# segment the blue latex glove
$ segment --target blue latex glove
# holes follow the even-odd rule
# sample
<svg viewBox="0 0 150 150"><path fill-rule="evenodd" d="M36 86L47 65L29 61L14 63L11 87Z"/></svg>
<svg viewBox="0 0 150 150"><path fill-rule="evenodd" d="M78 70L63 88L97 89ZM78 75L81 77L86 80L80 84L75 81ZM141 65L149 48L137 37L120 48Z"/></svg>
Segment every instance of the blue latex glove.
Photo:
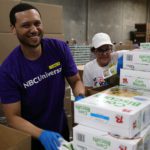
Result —
<svg viewBox="0 0 150 150"><path fill-rule="evenodd" d="M78 101L86 97L83 95L79 95L75 97L75 101Z"/></svg>
<svg viewBox="0 0 150 150"><path fill-rule="evenodd" d="M117 69L117 74L120 75L120 69L123 68L123 56L122 56L118 58Z"/></svg>
<svg viewBox="0 0 150 150"><path fill-rule="evenodd" d="M39 139L43 146L44 146L45 150L58 150L58 148L60 145L59 138L63 138L62 137L59 133L51 131L43 130L43 131L40 135L38 139Z"/></svg>

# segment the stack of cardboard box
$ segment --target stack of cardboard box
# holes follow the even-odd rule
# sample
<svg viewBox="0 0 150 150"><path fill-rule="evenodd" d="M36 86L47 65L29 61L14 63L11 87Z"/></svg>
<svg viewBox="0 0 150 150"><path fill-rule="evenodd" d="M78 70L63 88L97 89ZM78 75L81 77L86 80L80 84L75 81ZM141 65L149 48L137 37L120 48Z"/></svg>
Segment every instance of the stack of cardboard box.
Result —
<svg viewBox="0 0 150 150"><path fill-rule="evenodd" d="M81 125L79 125L74 128L74 132L76 140L74 144L74 146L75 150L149 150L150 146L149 142L150 128L150 127L149 127L144 130L135 138L131 140L129 139L114 137L113 136L108 134L105 132L91 128Z"/></svg>
<svg viewBox="0 0 150 150"><path fill-rule="evenodd" d="M75 103L75 122L79 124L78 126L74 127L73 136L74 143L78 150L79 147L91 147L91 150L101 149L102 150L104 149L103 145L107 146L106 150L112 150L121 148L124 150L136 150L140 147L144 147L144 142L148 143L150 132L149 128L143 131L142 130L149 125L150 121L150 100L149 96L150 96L149 92L147 92L140 90L132 89L128 87L120 86L115 86L111 88L104 91L88 97L82 100ZM143 141L143 137L145 140L147 141ZM84 128L84 133L83 131Z"/></svg>
<svg viewBox="0 0 150 150"><path fill-rule="evenodd" d="M121 42L114 45L114 49L118 51L123 50L133 50L134 48L133 42L129 40L130 41Z"/></svg>
<svg viewBox="0 0 150 150"><path fill-rule="evenodd" d="M121 69L120 76L120 84L126 86L131 87L137 89L139 89L150 90L150 56L150 50L136 49L137 50L130 51L124 54L123 59L123 69Z"/></svg>
<svg viewBox="0 0 150 150"><path fill-rule="evenodd" d="M21 2L19 1L21 0L1 0L0 11L0 15L1 13L0 18L1 22L0 25L0 50L1 48L0 57L0 65L3 61L16 45L18 45L18 41L16 37L11 32L9 18L9 12L13 6Z"/></svg>
<svg viewBox="0 0 150 150"><path fill-rule="evenodd" d="M72 134L73 120L74 119L73 112L73 101L71 101L71 89L67 81L66 82L65 94L64 101L64 106L65 112L67 116L67 118L70 134L70 140L72 140L73 132Z"/></svg>
<svg viewBox="0 0 150 150"><path fill-rule="evenodd" d="M150 52L143 50L135 50L125 53L124 56L123 69L121 70L120 79L120 85L112 87L104 91L88 97L78 102L75 102L75 122L79 124L73 130L73 135L74 145L77 150L85 149L88 150L136 150L149 150L150 148L150 113L150 91L149 93L150 87L149 85L150 81L149 75L150 67Z"/></svg>

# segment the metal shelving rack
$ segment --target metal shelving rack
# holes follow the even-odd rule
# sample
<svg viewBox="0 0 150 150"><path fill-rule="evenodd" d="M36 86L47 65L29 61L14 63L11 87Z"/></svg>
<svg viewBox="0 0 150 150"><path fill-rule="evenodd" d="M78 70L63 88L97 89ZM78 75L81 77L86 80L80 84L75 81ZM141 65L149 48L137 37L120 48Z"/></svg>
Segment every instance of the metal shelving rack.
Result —
<svg viewBox="0 0 150 150"><path fill-rule="evenodd" d="M83 65L90 61L91 59L91 50L90 52L91 46L84 46L80 45L76 45L74 46L69 46L71 50L73 56L76 64L79 65Z"/></svg>

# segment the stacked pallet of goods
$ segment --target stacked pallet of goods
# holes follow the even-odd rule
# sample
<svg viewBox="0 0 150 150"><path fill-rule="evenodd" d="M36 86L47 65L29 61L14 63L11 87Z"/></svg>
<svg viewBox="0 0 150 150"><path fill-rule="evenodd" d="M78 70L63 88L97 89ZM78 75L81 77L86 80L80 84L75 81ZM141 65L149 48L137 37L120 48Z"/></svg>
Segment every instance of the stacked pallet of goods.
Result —
<svg viewBox="0 0 150 150"><path fill-rule="evenodd" d="M124 53L123 60L123 69L121 69L120 78L120 85L112 87L106 90L93 95L75 103L74 109L75 111L75 122L79 124L73 128L73 134L74 146L76 150L150 150L150 91L150 76L149 78L150 70L150 51L141 49L138 49Z"/></svg>

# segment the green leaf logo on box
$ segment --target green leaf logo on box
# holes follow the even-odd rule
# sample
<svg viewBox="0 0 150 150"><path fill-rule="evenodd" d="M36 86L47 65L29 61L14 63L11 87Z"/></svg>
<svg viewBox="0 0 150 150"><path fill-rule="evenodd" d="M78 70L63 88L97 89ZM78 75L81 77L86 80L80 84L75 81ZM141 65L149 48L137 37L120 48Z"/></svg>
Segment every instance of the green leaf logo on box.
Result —
<svg viewBox="0 0 150 150"><path fill-rule="evenodd" d="M93 137L93 140L96 145L97 146L102 148L106 150L110 148L111 144L111 141L104 139L96 137Z"/></svg>
<svg viewBox="0 0 150 150"><path fill-rule="evenodd" d="M108 104L112 105L116 107L121 107L130 106L137 107L141 105L141 102L132 101L132 100L125 98L124 99L122 98L111 96L105 96L104 102Z"/></svg>
<svg viewBox="0 0 150 150"><path fill-rule="evenodd" d="M85 115L89 114L90 110L90 108L86 106L82 106L78 105L76 106L75 106L79 113L80 113L84 115Z"/></svg>

